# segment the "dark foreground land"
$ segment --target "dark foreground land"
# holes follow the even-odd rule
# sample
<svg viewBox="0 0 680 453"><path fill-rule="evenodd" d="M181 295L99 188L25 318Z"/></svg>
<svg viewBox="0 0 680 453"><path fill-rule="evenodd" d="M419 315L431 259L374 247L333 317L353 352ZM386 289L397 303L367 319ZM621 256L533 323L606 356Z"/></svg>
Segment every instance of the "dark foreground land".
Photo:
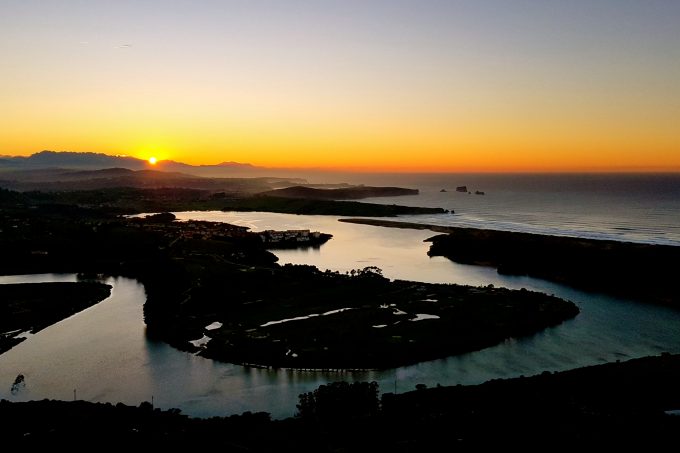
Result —
<svg viewBox="0 0 680 453"><path fill-rule="evenodd" d="M287 265L267 272L245 271L239 283L229 278L229 287L213 287L231 301L231 307L217 302L208 307L204 302L205 311L191 313L192 318L202 320L201 328L216 320L222 323L222 328L208 331L201 329L194 338L206 335L212 338L202 353L209 357L234 363L274 367L329 369L385 369L480 349L496 344L508 338L531 334L575 316L580 312L573 303L543 294L526 291L513 291L502 288L478 288L465 286L396 281L383 278L376 269L368 268L346 275L330 272L321 272L312 267Z"/></svg>
<svg viewBox="0 0 680 453"><path fill-rule="evenodd" d="M561 283L587 290L604 292L623 297L680 308L680 287L677 283L677 268L680 261L680 247L673 246L587 239L479 229L425 225L406 222L366 219L341 219L341 221L379 226L401 228L428 229L446 234L438 235L428 239L432 244L428 254L432 256L443 256L460 263L484 265L496 267L499 273L531 276Z"/></svg>
<svg viewBox="0 0 680 453"><path fill-rule="evenodd" d="M222 447L230 451L280 452L383 451L407 452L426 451L481 451L492 448L551 451L579 448L618 449L648 451L666 450L680 441L680 416L665 413L680 408L680 393L676 385L680 378L680 355L663 355L551 374L546 372L538 376L494 381L475 386L424 388L403 394L379 394L376 383L336 383L323 386L311 393L300 395L297 418L271 421L266 412L221 418L199 419L186 417L177 410L160 411L146 402L137 407L82 402L39 401L24 403L0 402L0 435L6 444L24 447L90 447L101 444L117 447L191 448Z"/></svg>
<svg viewBox="0 0 680 453"><path fill-rule="evenodd" d="M443 214L448 212L441 208L413 207L408 206L376 204L352 201L320 199L290 198L275 196L258 196L247 198L236 198L224 202L222 210L229 211L258 211L295 214L318 215L355 216L386 217L394 217L400 215L433 214Z"/></svg>
<svg viewBox="0 0 680 453"><path fill-rule="evenodd" d="M0 285L0 354L24 340L24 338L15 338L16 334L29 331L35 333L42 329L103 300L109 296L111 286L94 282L27 284L6 284Z"/></svg>
<svg viewBox="0 0 680 453"><path fill-rule="evenodd" d="M388 281L378 269L368 268L345 274L319 270L311 266L278 265L259 236L232 225L203 222L174 222L171 214L135 220L113 216L107 210L62 204L29 204L22 200L23 194L7 193L0 215L0 243L5 259L0 262L0 273L79 272L129 276L142 281L148 297L143 309L148 335L186 350L199 351L190 341L207 335L212 339L201 353L219 360L263 366L302 368L385 368L470 351L497 343L508 337L530 334L576 316L578 309L574 304L546 295L522 291ZM319 314L306 319L273 324L268 322ZM223 325L209 331L205 328L217 321Z"/></svg>
<svg viewBox="0 0 680 453"><path fill-rule="evenodd" d="M263 192L258 195L263 196L291 198L318 199L337 200L359 199L373 197L389 197L409 195L416 195L420 192L416 189L411 189L396 187L387 187L357 186L340 188L322 189L304 186L293 186L284 188Z"/></svg>
<svg viewBox="0 0 680 453"><path fill-rule="evenodd" d="M166 216L140 220L120 218L123 203L110 193L29 195L0 190L0 273L87 272L134 277L144 283L148 298L144 308L147 333L181 348L197 350L186 341L207 334L214 338L202 353L230 361L294 367L382 367L429 358L451 354L466 348L478 348L507 336L529 333L576 315L574 304L531 292L386 281L374 267L343 274L324 272L309 266L280 266L261 242L231 226L177 226ZM267 414L246 414L230 418L190 419L176 410L156 411L147 402L138 408L79 402L0 403L0 434L8 445L90 447L97 445L187 448L218 446L237 451L433 451L443 448L466 451L493 447L542 449L635 447L647 450L680 440L680 418L663 413L680 407L680 356L664 356L555 374L486 383L480 386L421 389L402 395L379 395L376 384L332 384L300 397L299 418L271 422ZM159 191L137 206L145 209L158 202ZM314 314L324 315L302 320L263 325L275 321ZM349 353L365 362L341 362ZM222 327L208 330L204 327L218 320ZM375 355L395 361L375 364ZM351 343L355 335L371 345ZM178 198L174 194L167 203L176 207ZM117 204L117 208L101 202L107 198ZM121 190L125 197L140 193Z"/></svg>
<svg viewBox="0 0 680 453"><path fill-rule="evenodd" d="M312 189L316 193L329 191L328 195L311 198L272 196L255 194L243 191L234 191L230 192L184 188L163 187L159 188L107 187L102 189L90 190L13 192L0 188L0 198L34 206L77 206L81 208L95 209L117 214L136 214L153 212L222 210L223 211L257 211L296 214L350 216L393 217L398 215L419 214L439 214L448 212L441 208L416 207L368 203L335 199L339 194L332 189Z"/></svg>

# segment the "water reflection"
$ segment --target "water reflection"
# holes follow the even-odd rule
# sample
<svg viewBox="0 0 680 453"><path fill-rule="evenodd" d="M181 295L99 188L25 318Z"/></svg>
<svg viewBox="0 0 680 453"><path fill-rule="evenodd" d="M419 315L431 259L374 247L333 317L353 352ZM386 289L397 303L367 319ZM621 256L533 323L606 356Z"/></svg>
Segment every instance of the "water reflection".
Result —
<svg viewBox="0 0 680 453"><path fill-rule="evenodd" d="M249 368L215 362L173 348L146 337L142 314L145 288L136 281L123 278L106 279L114 288L108 299L42 331L0 356L0 398L22 400L50 398L71 400L75 388L79 398L94 401L122 402L136 405L153 397L156 405L163 408L178 407L185 413L197 416L225 415L247 411L268 411L278 418L293 415L298 395L330 381L343 380L377 380L385 391L408 391L420 382L430 386L480 383L489 379L526 375L667 352L680 352L680 312L584 292L529 277L503 276L488 268L455 264L443 258L427 258L428 243L421 242L433 233L425 231L388 229L337 222L336 218L258 213L179 213L177 217L227 221L260 229L307 228L331 233L335 236L319 250L276 250L281 262L306 263L341 271L372 265L381 267L387 277L434 282L500 286L538 290L574 301L583 311L577 318L532 336L508 340L499 345L472 353L385 371L331 373ZM33 276L0 276L0 283L52 281L76 281L76 275L45 274ZM12 396L9 389L19 373L26 375L26 388Z"/></svg>

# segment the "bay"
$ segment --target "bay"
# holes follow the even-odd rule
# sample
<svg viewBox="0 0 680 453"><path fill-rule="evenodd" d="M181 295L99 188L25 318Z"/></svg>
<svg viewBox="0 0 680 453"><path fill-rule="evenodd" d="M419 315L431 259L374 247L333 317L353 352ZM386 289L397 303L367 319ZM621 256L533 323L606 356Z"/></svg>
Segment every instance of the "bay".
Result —
<svg viewBox="0 0 680 453"><path fill-rule="evenodd" d="M176 407L193 416L229 415L246 411L267 411L277 418L293 416L298 395L325 383L340 380L377 380L383 392L413 390L418 382L430 386L480 383L489 379L528 375L668 352L680 353L680 313L670 309L577 290L537 279L498 275L494 269L457 264L440 257L429 258L424 240L432 234L428 231L392 229L342 223L334 217L256 213L190 212L177 214L178 218L221 221L248 226L255 230L305 228L331 233L335 237L318 249L275 251L281 262L313 264L321 268L344 271L378 265L388 278L475 285L493 285L542 291L574 301L583 310L577 318L532 336L508 340L496 346L462 355L384 371L330 373L250 368L211 361L146 338L142 314L145 297L143 286L134 280L122 278L106 279L114 287L110 298L36 334L0 357L0 398L19 400L50 398L70 400L75 388L78 399L135 404L153 399L156 407ZM75 275L0 276L0 283L47 281L75 281ZM9 390L19 373L25 375L26 387L14 396Z"/></svg>

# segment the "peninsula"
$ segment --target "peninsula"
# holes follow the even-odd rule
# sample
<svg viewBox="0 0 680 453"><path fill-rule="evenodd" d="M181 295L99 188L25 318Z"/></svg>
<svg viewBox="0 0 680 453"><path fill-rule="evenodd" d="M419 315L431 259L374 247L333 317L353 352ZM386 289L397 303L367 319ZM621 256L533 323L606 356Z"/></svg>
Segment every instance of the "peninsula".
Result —
<svg viewBox="0 0 680 453"><path fill-rule="evenodd" d="M443 256L457 262L497 267L499 273L537 277L569 285L586 290L604 292L623 297L634 298L643 302L652 302L680 309L680 289L676 282L676 270L680 257L680 247L674 246L613 241L490 230L432 225L395 221L368 219L339 219L344 222L396 228L427 229L442 233L427 240L432 243L428 255L433 256Z"/></svg>
<svg viewBox="0 0 680 453"><path fill-rule="evenodd" d="M386 369L481 349L498 343L508 338L532 334L576 316L579 310L573 303L540 293L489 287L474 287L389 280L381 276L378 268L367 268L345 274L319 270L310 266L286 265L266 273L254 271L244 273L243 280L259 281L260 285L233 282L219 292L227 294L233 305L228 309L215 303L209 311L203 301L204 311L191 317L202 322L198 344L205 344L202 355L227 362L275 368L330 369Z"/></svg>
<svg viewBox="0 0 680 453"><path fill-rule="evenodd" d="M141 218L127 218L112 214L107 208L61 203L48 203L38 195L0 191L0 246L3 251L0 273L83 272L134 277L144 284L147 296L144 312L148 335L183 349L201 353L212 358L235 363L277 367L339 369L348 368L386 368L460 353L493 345L509 337L531 334L576 316L579 310L573 303L542 294L488 287L477 288L387 280L379 269L370 267L341 274L308 266L278 265L276 256L269 252L273 239L290 234L298 244L305 233L285 232L259 234L238 226L208 222L178 222L168 213ZM326 238L320 231L319 240Z"/></svg>
<svg viewBox="0 0 680 453"><path fill-rule="evenodd" d="M106 211L111 214L136 214L152 212L203 211L213 210L232 211L257 211L296 214L351 216L392 217L399 215L420 214L441 214L449 212L441 208L417 207L327 199L314 199L259 196L242 192L231 192L173 187L147 188L123 187L109 187L95 190L35 191L20 192L1 189L5 195L19 202L35 206L39 205L62 206L66 209L70 206Z"/></svg>
<svg viewBox="0 0 680 453"><path fill-rule="evenodd" d="M416 195L420 192L416 189L411 189L396 187L381 187L365 186L364 185L341 188L324 189L304 186L295 186L268 191L260 193L261 196L292 198L317 199L337 200L358 199L374 197L390 197L410 195Z"/></svg>
<svg viewBox="0 0 680 453"><path fill-rule="evenodd" d="M25 339L25 335L29 333L33 334L45 328L103 300L110 295L111 286L96 282L59 282L57 283L0 284L0 354L8 350Z"/></svg>

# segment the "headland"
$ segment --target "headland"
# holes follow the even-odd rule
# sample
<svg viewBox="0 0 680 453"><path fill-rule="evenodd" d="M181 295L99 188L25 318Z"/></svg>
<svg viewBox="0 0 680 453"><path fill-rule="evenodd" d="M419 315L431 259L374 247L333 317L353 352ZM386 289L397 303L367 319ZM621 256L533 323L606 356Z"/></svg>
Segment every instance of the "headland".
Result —
<svg viewBox="0 0 680 453"><path fill-rule="evenodd" d="M561 283L585 290L603 292L644 302L657 303L680 309L680 287L676 284L675 269L680 259L680 247L664 245L599 240L571 237L434 225L374 219L339 219L345 222L395 228L427 229L444 234L427 239L432 244L428 253L431 256L444 256L456 262L496 267L499 273L531 276Z"/></svg>

